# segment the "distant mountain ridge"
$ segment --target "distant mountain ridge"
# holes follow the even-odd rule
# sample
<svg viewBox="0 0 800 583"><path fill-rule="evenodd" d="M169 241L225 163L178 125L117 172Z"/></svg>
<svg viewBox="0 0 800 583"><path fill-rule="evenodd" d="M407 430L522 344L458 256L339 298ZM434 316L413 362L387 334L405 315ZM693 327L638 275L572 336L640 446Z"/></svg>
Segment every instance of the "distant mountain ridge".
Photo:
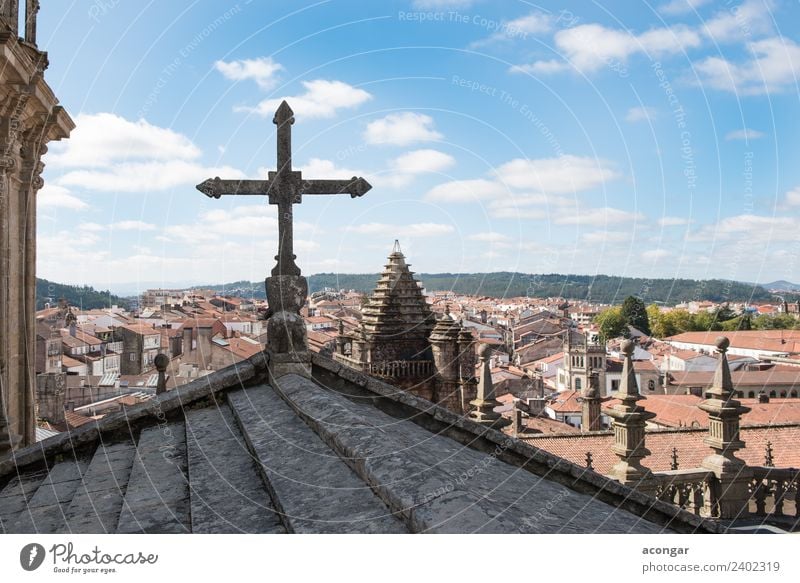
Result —
<svg viewBox="0 0 800 583"><path fill-rule="evenodd" d="M742 302L760 302L777 301L776 296L760 285L722 280L658 279L633 278L601 275L593 276L567 274L527 274L511 272L460 274L447 273L429 274L422 273L414 275L430 291L452 291L459 294L467 294L500 298L528 296L536 298L557 297L608 304L619 303L629 295L640 297L648 304L653 302L671 305L687 301ZM308 276L310 293L326 288L354 290L362 292L372 292L378 279L379 274L346 274L322 273ZM265 297L263 282L238 281L229 284L193 286L198 289L212 289L219 292L261 298Z"/></svg>
<svg viewBox="0 0 800 583"><path fill-rule="evenodd" d="M765 289L770 290L783 291L796 292L800 292L800 284L793 283L783 280L779 280L774 282L763 284L762 285Z"/></svg>

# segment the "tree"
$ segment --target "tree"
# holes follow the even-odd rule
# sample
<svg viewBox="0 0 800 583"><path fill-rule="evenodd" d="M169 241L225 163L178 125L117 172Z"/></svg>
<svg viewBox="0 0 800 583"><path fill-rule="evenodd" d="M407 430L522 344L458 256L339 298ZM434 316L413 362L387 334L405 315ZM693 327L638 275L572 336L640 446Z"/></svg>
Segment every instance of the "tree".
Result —
<svg viewBox="0 0 800 583"><path fill-rule="evenodd" d="M622 315L620 307L612 307L601 312L595 317L594 321L598 326L600 330L600 335L603 341L607 341L614 338L627 334L626 322Z"/></svg>
<svg viewBox="0 0 800 583"><path fill-rule="evenodd" d="M634 296L628 296L624 301L621 308L621 314L626 324L631 326L641 331L647 335L651 334L650 324L646 307L643 300Z"/></svg>

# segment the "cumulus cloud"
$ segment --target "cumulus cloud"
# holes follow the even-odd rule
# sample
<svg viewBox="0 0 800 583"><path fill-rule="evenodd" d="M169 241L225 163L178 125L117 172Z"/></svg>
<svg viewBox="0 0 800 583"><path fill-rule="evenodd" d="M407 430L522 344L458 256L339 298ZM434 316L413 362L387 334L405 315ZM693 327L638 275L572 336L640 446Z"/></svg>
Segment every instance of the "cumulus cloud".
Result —
<svg viewBox="0 0 800 583"><path fill-rule="evenodd" d="M187 137L173 130L152 125L143 119L134 122L112 113L100 113L96 114L79 114L76 119L76 127L69 140L53 143L46 157L46 162L50 168L91 167L104 167L116 162L146 159L172 159L189 160L198 158L201 154L200 149Z"/></svg>
<svg viewBox="0 0 800 583"><path fill-rule="evenodd" d="M499 42L513 40L526 40L532 35L548 33L552 28L552 16L546 13L539 11L534 11L526 15L500 23L497 31L485 38L472 43L470 46L476 48L493 44Z"/></svg>
<svg viewBox="0 0 800 583"><path fill-rule="evenodd" d="M481 232L469 236L468 239L476 241L492 243L506 243L511 241L511 237L501 233L495 232Z"/></svg>
<svg viewBox="0 0 800 583"><path fill-rule="evenodd" d="M153 161L138 163L119 163L105 169L86 169L67 172L57 180L60 185L79 187L91 190L109 192L145 192L163 190L182 185L194 185L212 176L220 176L233 179L246 177L243 172L229 166L207 167L199 163L180 160L170 160L168 161Z"/></svg>
<svg viewBox="0 0 800 583"><path fill-rule="evenodd" d="M226 78L230 80L237 81L252 80L256 82L259 87L266 90L272 88L276 82L276 74L283 69L282 65L275 62L269 57L260 57L262 58L237 60L228 62L219 60L214 63L214 67Z"/></svg>
<svg viewBox="0 0 800 583"><path fill-rule="evenodd" d="M494 173L504 183L519 189L532 189L540 192L561 194L586 190L601 185L605 182L619 177L618 173L612 169L610 163L605 160L571 155L565 155L555 158L533 159L515 159L501 165Z"/></svg>
<svg viewBox="0 0 800 583"><path fill-rule="evenodd" d="M126 220L124 221L120 221L112 224L111 228L115 230L132 231L148 231L155 230L156 226L153 224L137 220Z"/></svg>
<svg viewBox="0 0 800 583"><path fill-rule="evenodd" d="M379 144L406 145L417 142L440 140L443 136L433 128L434 122L433 118L427 115L413 112L391 113L383 118L370 122L367 126L363 136L366 142L372 144Z"/></svg>
<svg viewBox="0 0 800 583"><path fill-rule="evenodd" d="M72 194L67 188L52 184L46 183L37 194L37 205L39 209L60 208L75 210L83 210L89 207L87 203Z"/></svg>
<svg viewBox="0 0 800 583"><path fill-rule="evenodd" d="M470 180L457 180L444 183L436 186L429 190L426 196L427 200L438 202L460 202L495 199L508 193L508 188L497 182L485 179L474 179Z"/></svg>
<svg viewBox="0 0 800 583"><path fill-rule="evenodd" d="M397 172L405 174L415 174L436 172L440 172L449 168L455 164L455 159L451 156L445 153L431 149L420 149L408 152L398 157L391 161L390 166Z"/></svg>
<svg viewBox="0 0 800 583"><path fill-rule="evenodd" d="M627 31L609 28L599 24L586 24L558 31L554 37L556 49L566 62L577 70L587 73L596 71L606 66L624 65L630 57L638 53L644 53L657 58L667 55L684 53L687 49L701 46L701 35L684 25L656 28L637 34ZM519 65L512 68L512 72L530 72L535 73L558 72L565 69L557 60L547 60L527 65Z"/></svg>
<svg viewBox="0 0 800 583"><path fill-rule="evenodd" d="M769 34L773 30L771 9L774 3L770 0L747 0L738 5L718 11L710 18L705 20L702 27L705 34L716 43L724 43L748 39L755 35Z"/></svg>
<svg viewBox="0 0 800 583"><path fill-rule="evenodd" d="M795 89L800 70L800 46L792 40L780 36L747 43L747 47L751 57L737 63L721 57L709 57L695 64L694 67L702 85L715 89L746 95L754 95L783 92Z"/></svg>
<svg viewBox="0 0 800 583"><path fill-rule="evenodd" d="M235 110L249 112L265 117L271 118L282 101L286 100L290 103L298 119L325 118L334 117L340 109L352 109L370 100L373 96L368 92L341 81L320 79L301 82L306 92L293 96L287 96L261 101L256 107L244 106L235 107Z"/></svg>

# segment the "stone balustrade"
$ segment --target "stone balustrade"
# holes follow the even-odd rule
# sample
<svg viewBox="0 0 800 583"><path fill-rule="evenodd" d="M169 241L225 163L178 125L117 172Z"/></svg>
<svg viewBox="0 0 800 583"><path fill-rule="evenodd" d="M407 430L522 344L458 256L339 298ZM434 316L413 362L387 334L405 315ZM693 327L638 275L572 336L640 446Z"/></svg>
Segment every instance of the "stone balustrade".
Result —
<svg viewBox="0 0 800 583"><path fill-rule="evenodd" d="M433 361L425 360L407 360L385 361L365 363L341 354L334 353L333 357L335 361L370 375L382 378L428 378L434 374L434 365Z"/></svg>
<svg viewBox="0 0 800 583"><path fill-rule="evenodd" d="M753 476L750 482L750 512L757 516L766 516L779 519L794 519L795 523L800 519L800 489L797 484L800 480L800 470L793 468L778 468L762 466L751 467Z"/></svg>
<svg viewBox="0 0 800 583"><path fill-rule="evenodd" d="M668 502L695 514L700 515L707 502L714 502L708 499L713 495L714 489L710 486L715 478L712 471L699 468L672 470L652 473L656 485L654 496L660 500Z"/></svg>

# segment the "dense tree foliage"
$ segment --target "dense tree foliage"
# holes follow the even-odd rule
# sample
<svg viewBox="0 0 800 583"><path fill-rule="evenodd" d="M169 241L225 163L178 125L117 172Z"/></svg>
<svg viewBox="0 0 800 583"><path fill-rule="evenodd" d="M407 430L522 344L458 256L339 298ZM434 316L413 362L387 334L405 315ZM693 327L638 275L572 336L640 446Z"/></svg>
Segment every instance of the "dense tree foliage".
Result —
<svg viewBox="0 0 800 583"><path fill-rule="evenodd" d="M748 313L744 314L737 314L726 308L720 309L713 313L703 312L692 314L685 310L673 310L662 314L657 306L651 305L647 309L651 325L652 335L658 338L663 338L690 331L726 331L749 330L782 329L800 329L800 320L792 314L763 315L753 316Z"/></svg>
<svg viewBox="0 0 800 583"><path fill-rule="evenodd" d="M647 310L644 301L639 298L632 296L628 296L623 302L621 308L621 315L626 325L633 327L648 335L651 334Z"/></svg>
<svg viewBox="0 0 800 583"><path fill-rule="evenodd" d="M128 309L128 303L125 299L112 294L108 291L99 291L90 286L76 286L61 284L37 278L36 285L36 302L37 310L43 308L45 303L49 302L55 304L59 299L64 298L72 306L82 309L92 309L109 307L116 305Z"/></svg>
<svg viewBox="0 0 800 583"><path fill-rule="evenodd" d="M605 341L621 336L627 335L627 328L625 319L622 313L622 307L613 307L603 311L595 317L595 323L599 328L600 338Z"/></svg>

